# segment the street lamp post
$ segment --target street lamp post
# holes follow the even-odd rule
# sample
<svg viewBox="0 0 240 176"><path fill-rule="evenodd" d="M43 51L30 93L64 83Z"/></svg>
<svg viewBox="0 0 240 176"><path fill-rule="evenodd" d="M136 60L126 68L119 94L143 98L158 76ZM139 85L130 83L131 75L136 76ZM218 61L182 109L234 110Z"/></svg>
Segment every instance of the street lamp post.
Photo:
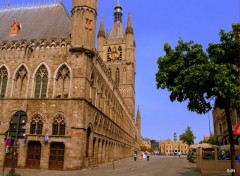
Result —
<svg viewBox="0 0 240 176"><path fill-rule="evenodd" d="M5 164L6 160L5 162L6 158L6 153L7 147L7 143L5 140L4 151L5 149L4 153L4 157L2 169L2 176L4 176L5 166ZM8 130L6 140L9 138L9 132Z"/></svg>
<svg viewBox="0 0 240 176"><path fill-rule="evenodd" d="M20 112L19 110L18 114L16 129L15 137L14 141L13 150L12 159L11 168L10 172L9 172L11 176L13 176L15 172L15 165L16 151L17 147L18 135L20 120L21 120Z"/></svg>
<svg viewBox="0 0 240 176"><path fill-rule="evenodd" d="M16 153L18 145L18 138L23 138L25 133L26 114L26 113L22 111L18 111L13 117L12 122L12 127L10 124L10 135L15 137L14 138L13 151L12 155L11 170L9 172L10 176L13 176L15 172L15 169Z"/></svg>

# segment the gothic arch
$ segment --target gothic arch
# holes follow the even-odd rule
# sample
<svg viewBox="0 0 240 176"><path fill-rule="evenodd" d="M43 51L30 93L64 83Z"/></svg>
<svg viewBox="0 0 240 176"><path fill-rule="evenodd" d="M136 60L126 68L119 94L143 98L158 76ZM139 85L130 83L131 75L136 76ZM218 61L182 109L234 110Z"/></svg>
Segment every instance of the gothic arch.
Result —
<svg viewBox="0 0 240 176"><path fill-rule="evenodd" d="M110 55L112 50L111 51L111 47L108 47L107 54L107 61L111 61Z"/></svg>
<svg viewBox="0 0 240 176"><path fill-rule="evenodd" d="M123 69L123 75L122 73L123 77L122 80L123 78L123 84L126 83L127 83L127 70L125 66Z"/></svg>
<svg viewBox="0 0 240 176"><path fill-rule="evenodd" d="M52 131L52 135L65 135L67 131L66 125L67 127L67 123L66 119L67 119L62 113L58 113L54 115L53 118L52 123L51 121Z"/></svg>
<svg viewBox="0 0 240 176"><path fill-rule="evenodd" d="M89 123L87 128L86 131L86 144L85 153L85 157L89 157L91 155L90 151L91 149L90 145L91 147L92 140L91 142L92 138L93 130L93 125L90 123Z"/></svg>
<svg viewBox="0 0 240 176"><path fill-rule="evenodd" d="M36 75L38 71L40 68L40 67L44 66L46 68L48 76L47 85L46 94L46 98L48 98L48 91L50 83L51 77L51 72L48 66L45 62L43 62L39 64L33 73L32 80L33 80L32 87L32 93L31 97L33 97L34 99L35 95L36 81Z"/></svg>
<svg viewBox="0 0 240 176"><path fill-rule="evenodd" d="M121 61L122 59L122 47L120 45L118 48L119 55L118 60Z"/></svg>
<svg viewBox="0 0 240 176"><path fill-rule="evenodd" d="M71 97L71 90L70 92L72 85L72 79L73 81L72 74L72 70L70 66L65 62L61 64L60 64L56 70L54 74L54 78L53 93L53 98L58 97L56 98L64 98ZM58 80L60 77L63 79ZM60 90L58 89L63 89L62 88L66 90ZM60 81L62 81L62 84L60 84ZM59 87L64 86L61 88ZM59 90L60 92L57 91ZM65 77L64 75L65 73ZM62 77L60 76L62 75ZM60 94L60 97L59 96Z"/></svg>
<svg viewBox="0 0 240 176"><path fill-rule="evenodd" d="M46 115L44 113L37 111L32 113L29 115L29 121L33 118L38 116L41 117L42 125L43 125L42 129L42 133L43 133L47 130L46 129L50 128L47 126L50 124L48 124ZM31 124L29 123L28 122L26 130L30 132Z"/></svg>
<svg viewBox="0 0 240 176"><path fill-rule="evenodd" d="M47 118L45 114L39 111L38 111L31 113L29 116L30 118L36 116L41 116L44 123L47 123Z"/></svg>
<svg viewBox="0 0 240 176"><path fill-rule="evenodd" d="M34 113L31 117L30 115L28 126L29 126L29 134L43 134L43 131L45 130L43 130L46 125L44 117L38 113Z"/></svg>
<svg viewBox="0 0 240 176"><path fill-rule="evenodd" d="M27 96L29 84L30 72L28 66L24 63L22 63L16 68L12 78L13 82L12 85L12 89L11 96L13 96L17 98L24 97L26 98ZM24 91L25 89L25 93Z"/></svg>
<svg viewBox="0 0 240 176"><path fill-rule="evenodd" d="M115 82L118 87L120 83L120 69L118 67L116 70L116 74L115 77L116 75Z"/></svg>
<svg viewBox="0 0 240 176"><path fill-rule="evenodd" d="M66 114L65 116L65 113L61 111L59 111L55 113L50 117L52 117L51 120L52 122L58 115L59 117L59 115L63 117L65 122L67 123L68 122L68 118Z"/></svg>
<svg viewBox="0 0 240 176"><path fill-rule="evenodd" d="M4 64L3 63L0 67L0 98L5 98L7 95L9 84L10 72L8 67Z"/></svg>

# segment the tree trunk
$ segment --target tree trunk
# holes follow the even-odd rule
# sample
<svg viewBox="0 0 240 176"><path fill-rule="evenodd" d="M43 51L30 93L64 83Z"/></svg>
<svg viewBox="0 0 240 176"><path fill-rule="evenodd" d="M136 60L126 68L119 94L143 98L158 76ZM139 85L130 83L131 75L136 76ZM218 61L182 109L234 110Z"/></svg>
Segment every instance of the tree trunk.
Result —
<svg viewBox="0 0 240 176"><path fill-rule="evenodd" d="M228 103L226 103L225 110L227 123L228 127L229 139L230 146L231 160L231 168L233 171L235 171L236 167L235 162L235 151L233 138L232 125L230 114L230 104ZM233 173L232 171L232 176L234 176L237 174L234 172Z"/></svg>

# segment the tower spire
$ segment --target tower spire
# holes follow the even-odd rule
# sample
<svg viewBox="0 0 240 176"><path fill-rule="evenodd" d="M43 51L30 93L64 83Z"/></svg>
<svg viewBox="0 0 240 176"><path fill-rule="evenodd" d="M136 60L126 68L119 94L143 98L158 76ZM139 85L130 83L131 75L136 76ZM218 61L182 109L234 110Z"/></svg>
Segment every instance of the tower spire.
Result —
<svg viewBox="0 0 240 176"><path fill-rule="evenodd" d="M105 37L104 26L104 19L102 16L101 19L99 30L98 33L98 38L101 37Z"/></svg>
<svg viewBox="0 0 240 176"><path fill-rule="evenodd" d="M126 30L126 34L133 34L133 28L131 16L131 15L130 11L128 14L128 18Z"/></svg>
<svg viewBox="0 0 240 176"><path fill-rule="evenodd" d="M141 133L141 120L140 109L138 105L138 107L136 119L136 126L139 131L140 135Z"/></svg>

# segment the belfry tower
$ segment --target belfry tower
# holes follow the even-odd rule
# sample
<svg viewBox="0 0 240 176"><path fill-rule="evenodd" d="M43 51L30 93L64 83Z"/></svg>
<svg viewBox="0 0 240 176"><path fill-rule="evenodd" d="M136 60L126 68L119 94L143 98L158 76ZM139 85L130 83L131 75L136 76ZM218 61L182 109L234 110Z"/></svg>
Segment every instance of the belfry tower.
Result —
<svg viewBox="0 0 240 176"><path fill-rule="evenodd" d="M104 21L102 17L101 21L100 26L98 34L98 50L101 57L105 63L109 71L110 72L115 83L115 87L119 90L131 114L133 121L135 116L134 114L135 108L135 71L136 67L135 50L135 43L132 22L130 12L128 15L128 19L126 29L125 31L122 24L122 17L123 15L122 8L119 1L118 2L114 9L114 22L110 33L104 31Z"/></svg>

